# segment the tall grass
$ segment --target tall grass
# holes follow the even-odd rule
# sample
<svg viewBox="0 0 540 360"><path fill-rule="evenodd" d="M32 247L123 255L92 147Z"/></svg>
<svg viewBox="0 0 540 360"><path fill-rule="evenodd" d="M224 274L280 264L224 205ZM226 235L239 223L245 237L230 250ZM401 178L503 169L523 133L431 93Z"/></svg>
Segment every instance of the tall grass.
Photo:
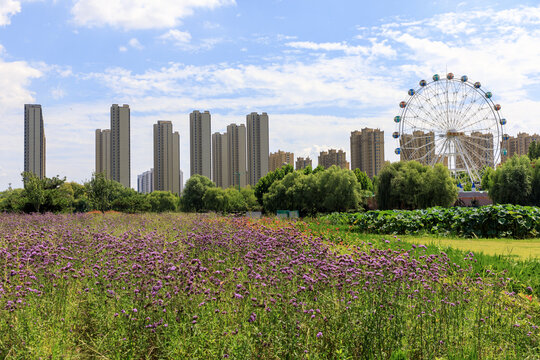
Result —
<svg viewBox="0 0 540 360"><path fill-rule="evenodd" d="M112 358L117 359L168 358L212 359L216 358L309 359L408 358L412 359L455 358L523 358L537 356L538 350L540 314L537 297L512 291L513 281L497 271L475 272L476 256L468 254L460 266L446 253L432 253L424 246L406 246L396 238L384 240L393 248L383 249L368 243L335 248L326 239L309 233L307 225L269 221L251 222L247 220L206 216L162 215L115 215L1 215L0 227L0 358Z"/></svg>

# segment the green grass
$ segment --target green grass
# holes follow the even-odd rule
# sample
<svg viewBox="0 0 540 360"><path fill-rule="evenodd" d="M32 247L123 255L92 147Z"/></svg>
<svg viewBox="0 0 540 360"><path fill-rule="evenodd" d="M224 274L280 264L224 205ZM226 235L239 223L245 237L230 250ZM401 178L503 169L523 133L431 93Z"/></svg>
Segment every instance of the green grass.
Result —
<svg viewBox="0 0 540 360"><path fill-rule="evenodd" d="M427 254L438 254L444 251L457 265L466 266L472 265L475 271L484 276L487 271L504 272L506 277L515 280L512 289L517 292L524 292L527 287L532 287L535 295L540 296L540 239L469 239L454 237L438 237L431 235L391 235L369 234L355 232L353 227L346 225L330 225L320 221L312 219L304 223L297 223L297 226L336 245L342 252L347 253L351 246L359 246L367 249L371 246L377 248L397 250L410 250L413 244L419 244L426 245ZM474 253L475 261L471 264L464 260L470 252Z"/></svg>
<svg viewBox="0 0 540 360"><path fill-rule="evenodd" d="M265 219L252 221L244 218L177 214L152 214L46 215L5 215L0 218L0 359L352 359L535 359L540 349L540 303L527 287L532 286L538 295L538 261L471 253L435 244L424 247L400 238L357 234L345 227L329 228L323 224Z"/></svg>

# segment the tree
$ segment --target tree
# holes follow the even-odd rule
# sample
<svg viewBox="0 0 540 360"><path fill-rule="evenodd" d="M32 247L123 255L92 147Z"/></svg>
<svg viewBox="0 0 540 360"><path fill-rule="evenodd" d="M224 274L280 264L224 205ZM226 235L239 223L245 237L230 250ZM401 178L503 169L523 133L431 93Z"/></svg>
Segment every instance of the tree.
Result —
<svg viewBox="0 0 540 360"><path fill-rule="evenodd" d="M346 211L353 209L357 209L362 199L362 190L360 185L354 172L347 169L342 169L334 165L324 171L316 174L319 191L322 200L320 209L325 212Z"/></svg>
<svg viewBox="0 0 540 360"><path fill-rule="evenodd" d="M423 180L423 184L419 198L418 207L425 208L435 206L441 206L448 207L455 203L458 197L458 190L447 167L439 163L432 168L428 168L428 169Z"/></svg>
<svg viewBox="0 0 540 360"><path fill-rule="evenodd" d="M245 201L246 205L248 211L256 211L261 210L261 205L259 204L255 195L254 189L249 185L247 185L247 186L240 189L240 192L243 197Z"/></svg>
<svg viewBox="0 0 540 360"><path fill-rule="evenodd" d="M245 199L241 192L237 189L231 187L224 190L225 194L226 201L226 205L225 212L238 213L247 211L247 204Z"/></svg>
<svg viewBox="0 0 540 360"><path fill-rule="evenodd" d="M180 203L183 211L192 212L196 212L201 211L205 209L203 198L206 192L210 188L214 188L215 184L211 180L204 176L198 174L191 176L189 180L187 181L183 191Z"/></svg>
<svg viewBox="0 0 540 360"><path fill-rule="evenodd" d="M409 209L424 208L434 206L449 206L453 204L457 198L458 192L448 170L441 163L433 167L423 165L415 161L409 161L407 162L398 162L385 165L378 176L376 186L376 193L377 203L380 209Z"/></svg>
<svg viewBox="0 0 540 360"><path fill-rule="evenodd" d="M24 190L23 195L26 200L32 207L34 212L39 212L41 207L45 200L45 196L44 181L34 174L29 172L24 172L21 174L23 178Z"/></svg>
<svg viewBox="0 0 540 360"><path fill-rule="evenodd" d="M92 208L99 211L104 212L111 209L114 201L124 195L129 196L130 194L123 185L113 180L107 179L103 173L93 173L91 180L84 185Z"/></svg>
<svg viewBox="0 0 540 360"><path fill-rule="evenodd" d="M506 203L522 205L526 205L531 202L532 186L532 174L530 160L527 156L519 156L515 155L500 166L495 172L492 183L490 187L489 194L492 199L495 203Z"/></svg>
<svg viewBox="0 0 540 360"><path fill-rule="evenodd" d="M353 170L358 182L360 185L362 190L367 190L373 192L373 184L368 175L364 172L357 168Z"/></svg>
<svg viewBox="0 0 540 360"><path fill-rule="evenodd" d="M263 198L264 194L268 192L270 187L274 182L282 179L288 174L294 172L293 165L287 164L279 168L274 171L269 172L259 180L254 189L255 195L260 205L263 205Z"/></svg>
<svg viewBox="0 0 540 360"><path fill-rule="evenodd" d="M146 196L146 200L149 204L152 212L173 212L177 210L178 196L168 191L154 191Z"/></svg>
<svg viewBox="0 0 540 360"><path fill-rule="evenodd" d="M531 161L533 161L539 158L540 158L540 143L535 142L537 141L532 141L529 146L528 152L528 156Z"/></svg>
<svg viewBox="0 0 540 360"><path fill-rule="evenodd" d="M112 210L128 213L139 213L151 211L152 207L146 196L143 194L141 194L130 188L123 188L126 189L120 196L118 196L112 201L111 206Z"/></svg>
<svg viewBox="0 0 540 360"><path fill-rule="evenodd" d="M206 210L224 213L227 211L228 206L227 202L228 202L227 196L224 189L217 187L211 187L213 188L208 188L205 192L203 196L203 201L204 209Z"/></svg>
<svg viewBox="0 0 540 360"><path fill-rule="evenodd" d="M494 169L490 167L486 167L483 172L480 185L482 190L485 191L489 191L493 183L493 177L495 173Z"/></svg>
<svg viewBox="0 0 540 360"><path fill-rule="evenodd" d="M0 212L19 212L23 211L25 203L24 194L24 189L10 189L0 193Z"/></svg>
<svg viewBox="0 0 540 360"><path fill-rule="evenodd" d="M308 175L304 175L300 172L291 172L282 178L274 181L268 190L264 195L263 202L265 211L272 212L279 210L294 210L298 209L298 194L295 194L295 188L294 186L298 179L303 176L313 176L312 174Z"/></svg>
<svg viewBox="0 0 540 360"><path fill-rule="evenodd" d="M532 171L531 194L531 204L536 206L540 206L540 158L538 158L532 165Z"/></svg>
<svg viewBox="0 0 540 360"><path fill-rule="evenodd" d="M282 180L275 181L264 195L263 203L265 211L272 212L279 210L299 210L301 215L313 214L320 212L345 211L357 208L363 197L364 193L361 189L355 175L352 171L334 166L326 170L307 174L302 171L298 171L287 174Z"/></svg>

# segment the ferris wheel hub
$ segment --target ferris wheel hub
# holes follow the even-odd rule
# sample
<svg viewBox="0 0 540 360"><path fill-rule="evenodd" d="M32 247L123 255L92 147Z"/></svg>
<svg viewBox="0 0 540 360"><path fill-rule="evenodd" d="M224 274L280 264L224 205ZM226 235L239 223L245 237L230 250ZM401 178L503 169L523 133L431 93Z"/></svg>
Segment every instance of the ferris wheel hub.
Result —
<svg viewBox="0 0 540 360"><path fill-rule="evenodd" d="M450 130L446 132L446 136L447 138L451 138L465 136L465 134L466 133L453 130Z"/></svg>

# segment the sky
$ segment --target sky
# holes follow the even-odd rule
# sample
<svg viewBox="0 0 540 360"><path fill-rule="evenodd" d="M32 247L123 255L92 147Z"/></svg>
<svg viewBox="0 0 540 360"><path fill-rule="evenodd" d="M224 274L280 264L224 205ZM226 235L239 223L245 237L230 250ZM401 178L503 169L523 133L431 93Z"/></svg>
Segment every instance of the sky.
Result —
<svg viewBox="0 0 540 360"><path fill-rule="evenodd" d="M344 149L350 161L350 132L368 127L385 131L385 159L392 161L399 160L393 152L398 143L390 136L396 128L392 118L400 113L399 102L406 99L408 88L417 88L419 80L450 72L482 83L482 88L493 92L493 100L502 105L501 113L508 121L506 130L511 136L521 132L540 133L540 6L537 1L442 1L268 0L0 0L0 190L21 186L24 152L24 103L42 104L47 144L47 177L58 176L82 183L90 179L95 167L94 129L110 128L110 104L129 104L131 109L131 185L135 188L137 175L153 167L152 125L159 120L171 120L181 140L181 167L186 181L189 176L189 112L210 110L212 117L212 132L224 132L229 123L245 123L246 115L252 112L268 112L270 125L270 151L285 150L300 156L311 156L316 167L318 152L331 148Z"/></svg>

